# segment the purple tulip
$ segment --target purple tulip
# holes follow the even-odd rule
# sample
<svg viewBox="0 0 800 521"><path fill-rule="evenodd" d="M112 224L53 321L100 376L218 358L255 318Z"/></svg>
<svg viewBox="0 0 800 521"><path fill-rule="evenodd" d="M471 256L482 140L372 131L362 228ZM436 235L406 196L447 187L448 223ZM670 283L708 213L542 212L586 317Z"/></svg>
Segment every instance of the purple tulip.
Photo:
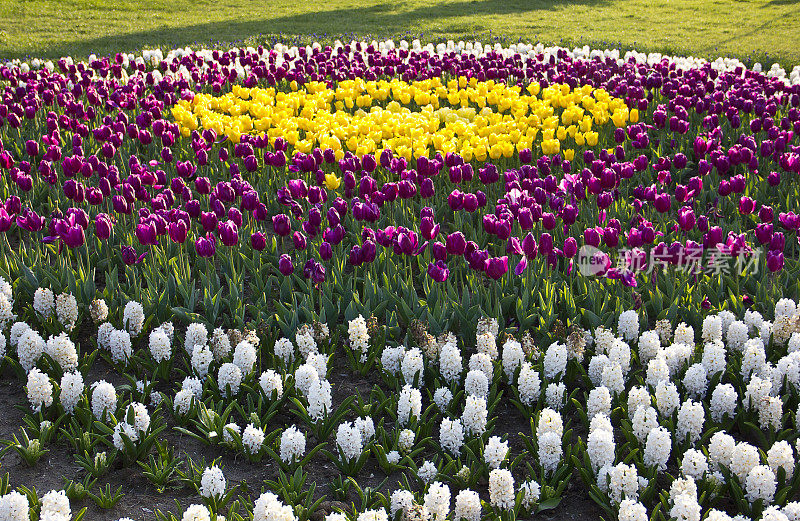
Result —
<svg viewBox="0 0 800 521"><path fill-rule="evenodd" d="M489 277L495 280L500 279L508 270L508 256L503 256L501 257L494 257L490 258L485 261L485 271Z"/></svg>
<svg viewBox="0 0 800 521"><path fill-rule="evenodd" d="M438 260L434 263L430 263L428 266L427 273L434 281L441 283L447 280L450 272L443 260Z"/></svg>
<svg viewBox="0 0 800 521"><path fill-rule="evenodd" d="M238 228L235 222L229 220L219 224L218 228L218 232L222 242L224 245L230 247L236 245L238 242Z"/></svg>
<svg viewBox="0 0 800 521"><path fill-rule="evenodd" d="M782 270L784 266L784 256L782 252L774 251L769 251L767 254L767 266L770 272L774 273Z"/></svg>
<svg viewBox="0 0 800 521"><path fill-rule="evenodd" d="M465 237L463 233L459 231L449 234L446 238L446 246L448 254L453 255L464 255L466 248L466 241Z"/></svg>
<svg viewBox="0 0 800 521"><path fill-rule="evenodd" d="M204 236L201 236L196 239L195 243L195 247L197 254L201 257L207 258L211 257L215 254L216 250L216 239L212 233L208 233Z"/></svg>
<svg viewBox="0 0 800 521"><path fill-rule="evenodd" d="M186 222L182 220L179 220L175 222L169 223L168 228L168 233L171 240L176 243L183 244L187 238L188 228Z"/></svg>
<svg viewBox="0 0 800 521"><path fill-rule="evenodd" d="M328 261L332 258L333 254L332 245L328 242L321 242L319 249L320 256L324 261Z"/></svg>
<svg viewBox="0 0 800 521"><path fill-rule="evenodd" d="M99 240L107 240L110 236L113 225L112 221L110 216L104 213L101 213L96 216L95 221L95 234Z"/></svg>
<svg viewBox="0 0 800 521"><path fill-rule="evenodd" d="M158 245L157 230L154 223L141 223L136 226L136 236L141 245Z"/></svg>
<svg viewBox="0 0 800 521"><path fill-rule="evenodd" d="M280 273L285 276L289 276L294 272L294 268L293 263L291 257L287 254L282 254L279 260L278 265Z"/></svg>
<svg viewBox="0 0 800 521"><path fill-rule="evenodd" d="M280 236L288 236L291 231L291 224L288 216L284 214L279 214L272 217L273 229L276 234Z"/></svg>

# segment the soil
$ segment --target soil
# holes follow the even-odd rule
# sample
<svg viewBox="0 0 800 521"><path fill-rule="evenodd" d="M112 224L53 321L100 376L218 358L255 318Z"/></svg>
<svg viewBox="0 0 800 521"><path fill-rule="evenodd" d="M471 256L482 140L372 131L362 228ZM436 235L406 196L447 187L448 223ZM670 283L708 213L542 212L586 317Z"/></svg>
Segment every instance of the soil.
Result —
<svg viewBox="0 0 800 521"><path fill-rule="evenodd" d="M115 467L97 481L94 492L110 483L112 491L121 486L124 495L114 507L108 510L101 509L90 499L71 502L73 514L87 506L86 521L117 521L124 516L136 521L156 520L156 510L178 512L176 501L184 508L193 503L200 503L200 497L188 488L174 488L158 493L137 467ZM243 483L252 501L264 490L264 481L278 478L278 466L267 457L259 463L253 463L220 447L208 446L175 430L172 418L167 415L168 427L161 436L174 448L175 454L198 461L202 458L207 462L219 457L229 486ZM0 473L9 473L11 487L35 487L40 497L49 490L62 490L67 479L82 480L85 473L75 461L72 448L61 440L46 447L50 450L31 468L13 451L8 451L0 461ZM0 439L6 440L18 433L29 408L23 384L6 368L0 376ZM553 521L584 520L598 520L603 511L588 496L579 476L575 472L558 508L537 514L536 518ZM335 466L319 453L307 464L308 484L316 483L316 496L328 496L311 520L322 520L322 515L334 507L349 507L351 501L360 504L356 494L351 490L345 504L335 502L332 494L333 480L339 473ZM355 378L342 357L334 357L330 380L332 384L334 407L347 397L358 393L367 397L373 385L381 383L376 374ZM495 411L497 421L493 435L507 434L512 456L523 451L518 432L530 432L530 422L504 398ZM400 485L401 474L397 472L387 477L371 457L356 478L361 488L382 486L380 491L387 496ZM98 358L86 384L102 379L118 385L126 382L116 371ZM280 412L274 420L282 425L292 425L295 417ZM488 500L485 484L477 487L483 498ZM572 421L577 431L580 421Z"/></svg>

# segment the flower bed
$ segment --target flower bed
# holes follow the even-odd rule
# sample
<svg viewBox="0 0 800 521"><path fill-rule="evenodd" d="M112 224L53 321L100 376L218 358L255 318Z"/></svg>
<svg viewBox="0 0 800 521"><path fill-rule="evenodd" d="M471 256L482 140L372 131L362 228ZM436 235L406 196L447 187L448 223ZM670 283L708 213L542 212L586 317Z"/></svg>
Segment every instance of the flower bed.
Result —
<svg viewBox="0 0 800 521"><path fill-rule="evenodd" d="M51 446L69 451L84 471L64 487L40 498L35 490L0 482L0 519L72 519L68 499L112 508L118 497L92 480L131 467L160 494L177 487L195 494L184 512L155 512L157 519L389 519L523 518L554 507L569 512L564 495L588 495L608 519L799 519L794 432L800 382L798 293L800 206L800 69L748 70L739 62L523 45L506 48L449 42L435 47L389 41L300 48L150 51L76 63L71 59L0 65L0 168L2 180L0 294L4 377L25 386L30 408L7 450L33 466ZM281 469L264 482L228 484L221 462L176 455L169 440L176 435L208 446L208 452ZM330 485L316 483L320 461L336 466ZM362 387L347 397L336 395L343 376ZM392 483L373 483L365 470L385 473Z"/></svg>

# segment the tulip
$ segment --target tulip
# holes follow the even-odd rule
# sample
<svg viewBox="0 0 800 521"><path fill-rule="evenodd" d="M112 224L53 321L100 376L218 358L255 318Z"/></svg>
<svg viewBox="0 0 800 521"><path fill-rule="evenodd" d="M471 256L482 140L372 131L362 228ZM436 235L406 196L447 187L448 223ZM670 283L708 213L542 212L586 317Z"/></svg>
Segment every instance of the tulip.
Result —
<svg viewBox="0 0 800 521"><path fill-rule="evenodd" d="M767 266L770 272L774 273L782 270L784 266L784 256L782 252L772 251L767 252Z"/></svg>
<svg viewBox="0 0 800 521"><path fill-rule="evenodd" d="M291 224L288 216L284 214L279 214L272 217L273 229L276 234L280 236L288 236L291 231Z"/></svg>
<svg viewBox="0 0 800 521"><path fill-rule="evenodd" d="M282 275L287 276L291 275L294 271L294 266L291 257L287 254L282 254L279 260L278 264L279 270Z"/></svg>
<svg viewBox="0 0 800 521"><path fill-rule="evenodd" d="M321 242L319 249L320 256L325 262L331 259L333 255L332 246L329 242Z"/></svg>
<svg viewBox="0 0 800 521"><path fill-rule="evenodd" d="M266 239L265 235L261 232L256 232L251 235L251 247L255 250L259 251L263 251L266 247Z"/></svg>
<svg viewBox="0 0 800 521"><path fill-rule="evenodd" d="M196 239L195 244L195 248L197 253L200 257L204 257L208 258L213 256L216 251L216 241L213 234L208 233L204 236L201 236Z"/></svg>
<svg viewBox="0 0 800 521"><path fill-rule="evenodd" d="M220 236L222 243L226 246L230 247L236 245L238 242L238 228L235 222L229 220L219 224L218 228L218 232Z"/></svg>
<svg viewBox="0 0 800 521"><path fill-rule="evenodd" d="M508 256L503 256L501 257L494 257L485 260L485 266L484 270L491 279L498 280L508 271Z"/></svg>
<svg viewBox="0 0 800 521"><path fill-rule="evenodd" d="M445 263L441 260L438 260L434 263L430 263L427 270L427 274L435 281L441 283L447 280L450 272Z"/></svg>
<svg viewBox="0 0 800 521"><path fill-rule="evenodd" d="M110 236L113 225L111 218L108 214L101 213L96 216L95 221L95 234L99 240L107 240Z"/></svg>
<svg viewBox="0 0 800 521"><path fill-rule="evenodd" d="M157 232L155 224L152 222L148 223L141 223L136 226L136 236L141 245L158 245Z"/></svg>
<svg viewBox="0 0 800 521"><path fill-rule="evenodd" d="M464 255L466 248L466 240L464 234L458 231L450 234L446 237L446 246L448 254L453 255Z"/></svg>
<svg viewBox="0 0 800 521"><path fill-rule="evenodd" d="M178 220L180 221L170 223L168 226L168 233L172 241L180 244L184 243L187 237L188 232L188 228L186 222L182 220Z"/></svg>

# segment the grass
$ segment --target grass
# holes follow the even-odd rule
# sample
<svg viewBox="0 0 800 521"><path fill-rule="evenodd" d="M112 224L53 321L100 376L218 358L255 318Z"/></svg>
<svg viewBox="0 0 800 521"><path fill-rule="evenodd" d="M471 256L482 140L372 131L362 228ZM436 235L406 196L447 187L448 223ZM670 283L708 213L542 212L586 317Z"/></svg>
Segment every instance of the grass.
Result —
<svg viewBox="0 0 800 521"><path fill-rule="evenodd" d="M239 0L0 0L0 59L33 56L56 58L65 55L81 56L136 50L153 46L168 47L214 43L329 40L335 37L418 37L427 41L481 37L485 41L496 38L510 43L519 39L567 45L585 44L707 57L736 56L744 61L779 62L786 68L800 62L800 0L456 0L409 0L402 2L360 2L352 0L330 0L322 2Z"/></svg>

